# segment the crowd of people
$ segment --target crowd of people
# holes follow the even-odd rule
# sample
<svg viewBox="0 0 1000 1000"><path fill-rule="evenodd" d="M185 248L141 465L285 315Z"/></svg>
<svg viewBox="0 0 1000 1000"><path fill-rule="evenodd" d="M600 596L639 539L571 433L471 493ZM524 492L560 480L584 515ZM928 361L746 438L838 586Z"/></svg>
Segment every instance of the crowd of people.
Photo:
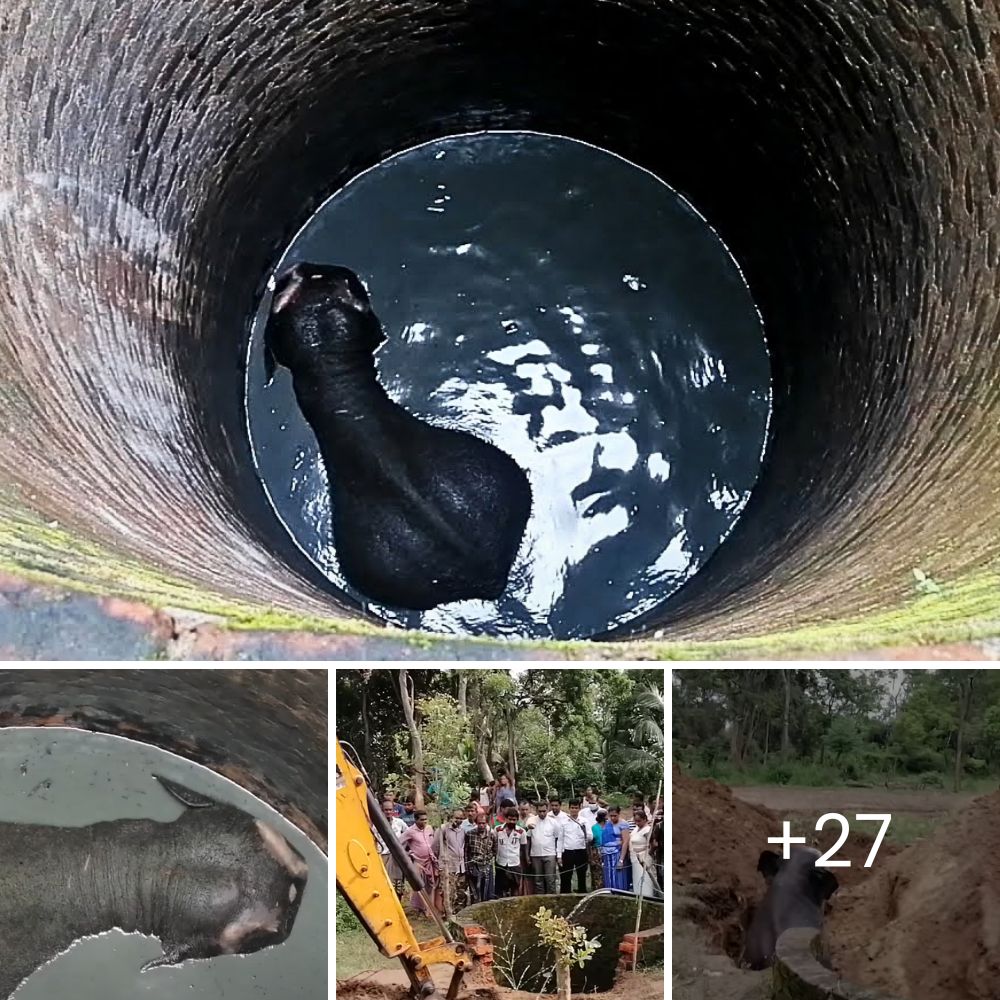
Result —
<svg viewBox="0 0 1000 1000"><path fill-rule="evenodd" d="M505 775L474 793L465 808L454 808L452 802L438 800L447 819L435 830L430 823L427 810L415 808L412 801L397 803L391 792L385 795L381 808L394 834L425 880L427 897L439 912L454 911L469 903L535 893L585 893L605 886L653 898L663 897L663 830L661 804L654 797L634 796L627 811L603 801L595 787L587 787L583 797L564 801L556 794L540 802L518 797L515 788ZM385 844L379 847L397 893L404 893L402 873ZM421 913L427 909L423 896L413 892L410 904Z"/></svg>

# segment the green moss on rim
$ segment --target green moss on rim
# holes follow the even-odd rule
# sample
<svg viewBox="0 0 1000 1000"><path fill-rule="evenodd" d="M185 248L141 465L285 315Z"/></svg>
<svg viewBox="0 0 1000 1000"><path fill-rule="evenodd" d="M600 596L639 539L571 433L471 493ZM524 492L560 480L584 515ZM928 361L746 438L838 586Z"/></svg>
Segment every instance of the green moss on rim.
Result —
<svg viewBox="0 0 1000 1000"><path fill-rule="evenodd" d="M159 609L181 609L218 619L233 630L313 633L386 638L425 649L454 640L451 636L401 632L362 620L303 615L213 594L143 563L125 558L25 512L8 513L0 522L0 568L26 581L139 601ZM569 659L660 659L665 660L739 658L829 654L896 645L926 645L977 640L1000 635L1000 573L991 572L948 583L937 580L938 593L918 594L898 607L848 620L825 622L767 634L708 642L677 642L669 640L633 643L547 642L510 642L524 652L534 649ZM464 644L494 646L499 640L471 637L462 639Z"/></svg>

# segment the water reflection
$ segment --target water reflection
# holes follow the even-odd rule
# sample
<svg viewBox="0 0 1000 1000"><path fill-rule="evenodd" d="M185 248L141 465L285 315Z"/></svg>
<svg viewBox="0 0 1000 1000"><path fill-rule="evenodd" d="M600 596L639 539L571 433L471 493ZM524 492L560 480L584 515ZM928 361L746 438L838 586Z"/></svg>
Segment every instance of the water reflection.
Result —
<svg viewBox="0 0 1000 1000"><path fill-rule="evenodd" d="M480 435L514 456L531 479L535 505L508 589L499 602L465 601L418 613L372 606L374 613L402 625L452 633L582 637L622 624L657 605L702 566L738 518L756 479L770 406L769 369L760 321L738 269L717 237L690 206L654 177L609 154L570 140L521 133L456 137L409 151L363 175L323 207L293 243L284 263L303 258L347 264L365 279L389 337L377 355L380 378L392 397L424 420ZM347 589L335 560L325 476L311 433L296 407L286 371L265 389L257 334L248 359L248 418L259 471L281 518L302 547L335 583Z"/></svg>

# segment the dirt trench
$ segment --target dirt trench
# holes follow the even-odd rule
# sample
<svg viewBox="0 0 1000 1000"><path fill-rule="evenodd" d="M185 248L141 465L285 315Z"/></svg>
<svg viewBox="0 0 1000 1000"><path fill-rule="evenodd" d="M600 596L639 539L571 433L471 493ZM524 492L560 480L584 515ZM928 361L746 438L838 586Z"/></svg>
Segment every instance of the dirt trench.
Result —
<svg viewBox="0 0 1000 1000"><path fill-rule="evenodd" d="M935 800L932 811L950 815L929 836L902 850L884 842L871 869L862 867L872 845L871 837L853 833L838 855L850 859L852 866L835 872L841 887L830 903L824 932L836 971L858 986L881 989L908 1000L997 1000L1000 989L1000 792L979 798L956 797L953 803ZM760 850L767 849L767 837L779 833L784 814L737 797L731 789L715 782L693 779L674 769L674 806L675 996L680 1000L742 1000L764 995L761 975L734 969L755 904L763 895L764 885L755 868ZM810 790L783 789L782 805L790 812L806 812L811 805ZM849 801L858 790L844 788L842 798L828 792L822 805L850 814ZM815 844L825 850L835 839L832 828L819 835ZM881 799L884 811L891 810L890 793ZM715 984L724 984L728 992L714 992Z"/></svg>

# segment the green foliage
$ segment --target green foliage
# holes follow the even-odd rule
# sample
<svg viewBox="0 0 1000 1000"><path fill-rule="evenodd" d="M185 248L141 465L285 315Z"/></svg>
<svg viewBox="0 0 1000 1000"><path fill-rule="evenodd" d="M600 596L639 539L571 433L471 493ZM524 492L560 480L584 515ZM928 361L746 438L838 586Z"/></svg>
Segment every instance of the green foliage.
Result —
<svg viewBox="0 0 1000 1000"><path fill-rule="evenodd" d="M393 772L384 775L383 786L385 791L394 793L397 801L404 801L410 782L408 778L404 775Z"/></svg>
<svg viewBox="0 0 1000 1000"><path fill-rule="evenodd" d="M559 733L545 716L541 708L531 707L519 713L515 722L515 740L518 750L521 788L533 792L536 784L541 795L554 791L567 797L574 791L578 796L587 784L605 785L605 772L600 761L601 736L592 725L579 725L574 729Z"/></svg>
<svg viewBox="0 0 1000 1000"><path fill-rule="evenodd" d="M929 835L941 821L939 817L919 817L895 813L886 834L886 839L890 842L902 845L908 845Z"/></svg>
<svg viewBox="0 0 1000 1000"><path fill-rule="evenodd" d="M778 763L767 768L764 772L765 778L765 782L769 784L786 785L791 782L793 775L793 770L789 765L782 763Z"/></svg>
<svg viewBox="0 0 1000 1000"><path fill-rule="evenodd" d="M360 922L349 905L338 896L335 899L335 924L337 932L351 932L364 930Z"/></svg>
<svg viewBox="0 0 1000 1000"><path fill-rule="evenodd" d="M987 764L986 760L970 756L966 756L963 762L965 771L970 774L975 775L982 775L986 773L987 769Z"/></svg>
<svg viewBox="0 0 1000 1000"><path fill-rule="evenodd" d="M983 714L980 730L980 751L985 759L991 764L994 769L1000 764L1000 702L988 707Z"/></svg>
<svg viewBox="0 0 1000 1000"><path fill-rule="evenodd" d="M663 692L653 684L636 686L631 693L623 722L607 744L607 769L614 772L619 782L634 782L645 789L654 788L661 773L664 744L663 725L664 711Z"/></svg>
<svg viewBox="0 0 1000 1000"><path fill-rule="evenodd" d="M611 792L606 794L602 795L602 800L606 802L610 806L616 806L622 809L630 807L633 800L632 794L623 792Z"/></svg>
<svg viewBox="0 0 1000 1000"><path fill-rule="evenodd" d="M776 670L687 670L674 672L673 756L695 775L714 777L731 784L773 783L799 785L863 784L896 787L969 787L974 781L1000 773L1000 670L881 670L784 668Z"/></svg>
<svg viewBox="0 0 1000 1000"><path fill-rule="evenodd" d="M388 774L405 775L408 763L409 749L399 692L399 669L382 667L368 669L336 671L337 738L350 743L355 749L370 779L376 795L380 796ZM447 691L447 674L434 669L408 669L413 685L417 699ZM411 782L404 778L395 790L403 795Z"/></svg>
<svg viewBox="0 0 1000 1000"><path fill-rule="evenodd" d="M422 717L420 726L425 766L439 787L439 801L451 800L452 804L463 804L469 800L471 786L467 779L474 758L469 718L460 713L457 700L448 695L441 694L419 700L418 708Z"/></svg>
<svg viewBox="0 0 1000 1000"><path fill-rule="evenodd" d="M442 783L452 801L468 801L469 791L482 785L486 773L495 777L513 770L519 794L532 798L555 791L565 798L581 796L586 785L597 785L604 794L637 786L650 796L663 778L663 669L597 669L585 667L571 670L531 669L516 672L506 669L407 670L415 690L415 714L424 752L424 788L433 782ZM411 750L400 699L398 668L337 671L337 736L355 747L379 794L386 783L402 798L413 784Z"/></svg>
<svg viewBox="0 0 1000 1000"><path fill-rule="evenodd" d="M557 966L570 967L574 964L582 968L592 957L600 946L600 938L587 939L587 928L572 923L565 917L557 916L545 907L541 907L534 915L533 920L538 928L540 941L555 952Z"/></svg>
<svg viewBox="0 0 1000 1000"><path fill-rule="evenodd" d="M831 720L830 726L825 737L828 750L834 754L834 758L838 762L846 755L857 753L860 745L860 738L856 722L852 719L842 716L837 716Z"/></svg>

